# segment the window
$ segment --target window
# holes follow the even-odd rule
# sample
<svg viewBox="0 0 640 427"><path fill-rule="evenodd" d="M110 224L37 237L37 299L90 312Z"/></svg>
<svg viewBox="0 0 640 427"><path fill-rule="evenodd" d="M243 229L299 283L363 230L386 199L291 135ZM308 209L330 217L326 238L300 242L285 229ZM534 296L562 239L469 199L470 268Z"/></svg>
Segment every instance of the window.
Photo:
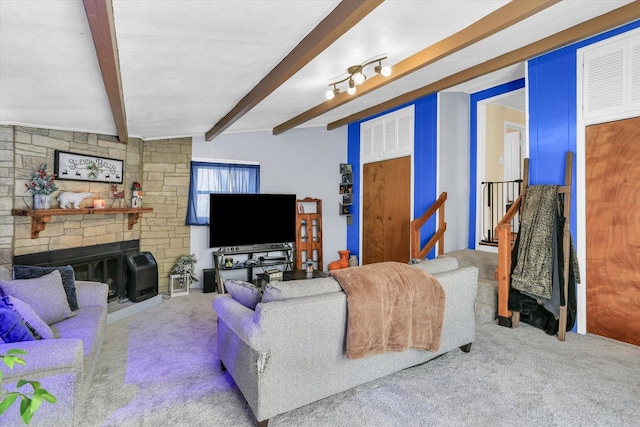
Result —
<svg viewBox="0 0 640 427"><path fill-rule="evenodd" d="M260 185L260 165L213 163L191 161L191 167L188 208L187 212L186 225L209 225L209 194L214 193L259 193Z"/></svg>

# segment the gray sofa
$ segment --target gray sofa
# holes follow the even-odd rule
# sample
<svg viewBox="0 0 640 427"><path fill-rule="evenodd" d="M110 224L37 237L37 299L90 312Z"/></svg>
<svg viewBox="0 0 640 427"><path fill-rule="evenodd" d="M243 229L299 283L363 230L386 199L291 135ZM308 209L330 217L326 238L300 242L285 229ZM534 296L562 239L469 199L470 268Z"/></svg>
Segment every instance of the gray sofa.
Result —
<svg viewBox="0 0 640 427"><path fill-rule="evenodd" d="M0 354L5 354L8 350L16 348L25 350L27 354L22 356L26 362L25 366L16 365L12 371L3 367L3 384L14 384L20 379L40 381L41 385L57 398L57 404L43 403L32 419L30 426L74 426L79 424L82 414L84 401L100 351L106 331L108 285L102 283L77 281L75 285L79 308L74 316L52 325L58 332L60 338L12 343L0 343ZM19 411L19 400L6 413L0 416L0 425L23 425ZM24 390L32 390L28 386Z"/></svg>
<svg viewBox="0 0 640 427"><path fill-rule="evenodd" d="M318 287L318 295L295 297L291 299L258 303L254 312L228 295L218 295L213 302L213 307L218 316L217 350L222 367L229 372L251 408L258 424L266 426L269 418L398 371L420 364L458 347L468 352L475 336L474 306L477 289L477 267L459 268L456 258L443 257L435 260L418 262L415 266L433 274L443 287L446 295L444 317L440 348L436 353L413 348L402 352L389 352L360 359L347 359L345 351L347 308L346 296L339 287L327 286L328 278L299 281L308 290Z"/></svg>

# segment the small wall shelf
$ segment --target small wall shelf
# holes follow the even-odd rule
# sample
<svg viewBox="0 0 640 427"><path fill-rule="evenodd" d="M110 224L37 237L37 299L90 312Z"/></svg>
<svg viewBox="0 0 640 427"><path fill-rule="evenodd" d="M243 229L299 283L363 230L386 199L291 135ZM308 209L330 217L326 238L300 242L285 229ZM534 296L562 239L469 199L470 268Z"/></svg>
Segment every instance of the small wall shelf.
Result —
<svg viewBox="0 0 640 427"><path fill-rule="evenodd" d="M12 215L15 216L31 217L31 239L35 239L39 237L39 232L45 230L46 224L50 222L52 216L77 215L96 215L119 214L128 214L128 228L130 231L144 213L149 213L153 212L153 208L108 208L102 209L84 208L78 209L12 209Z"/></svg>
<svg viewBox="0 0 640 427"><path fill-rule="evenodd" d="M344 163L340 163L340 173L341 177L339 187L339 193L342 197L342 201L339 205L339 214L347 217L347 224L352 225L352 220L351 207L353 203L353 173L352 164Z"/></svg>

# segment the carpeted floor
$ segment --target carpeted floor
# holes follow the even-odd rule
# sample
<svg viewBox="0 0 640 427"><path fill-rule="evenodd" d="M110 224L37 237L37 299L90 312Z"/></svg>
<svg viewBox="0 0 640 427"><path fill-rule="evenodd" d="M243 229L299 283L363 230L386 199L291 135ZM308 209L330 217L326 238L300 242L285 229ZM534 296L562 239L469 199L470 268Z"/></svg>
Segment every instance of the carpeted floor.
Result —
<svg viewBox="0 0 640 427"><path fill-rule="evenodd" d="M469 354L456 350L427 363L352 389L271 419L269 425L273 427L318 426L512 426L640 426L640 348L600 337L588 335L568 334L566 343L525 324L516 330L487 324L477 326L476 339ZM87 399L83 426L250 426L254 424L250 410L229 375L220 371L216 350L216 324L211 302L215 294L195 291L191 295L165 299L162 304L108 326L106 338L94 377L93 386Z"/></svg>

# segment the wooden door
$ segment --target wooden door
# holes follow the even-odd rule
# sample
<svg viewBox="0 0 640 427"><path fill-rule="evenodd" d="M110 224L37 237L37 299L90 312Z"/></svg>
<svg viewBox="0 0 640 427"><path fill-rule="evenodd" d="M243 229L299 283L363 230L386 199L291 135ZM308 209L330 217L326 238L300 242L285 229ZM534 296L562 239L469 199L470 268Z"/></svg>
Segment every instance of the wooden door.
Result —
<svg viewBox="0 0 640 427"><path fill-rule="evenodd" d="M363 252L361 258L363 264L368 264L385 261L391 261L408 262L410 257L410 231L411 157L403 157L395 159L365 164L363 170L363 202L362 206L363 228L362 236L363 246Z"/></svg>
<svg viewBox="0 0 640 427"><path fill-rule="evenodd" d="M587 332L640 346L640 117L626 120L589 126L586 131L586 170L587 296Z"/></svg>

